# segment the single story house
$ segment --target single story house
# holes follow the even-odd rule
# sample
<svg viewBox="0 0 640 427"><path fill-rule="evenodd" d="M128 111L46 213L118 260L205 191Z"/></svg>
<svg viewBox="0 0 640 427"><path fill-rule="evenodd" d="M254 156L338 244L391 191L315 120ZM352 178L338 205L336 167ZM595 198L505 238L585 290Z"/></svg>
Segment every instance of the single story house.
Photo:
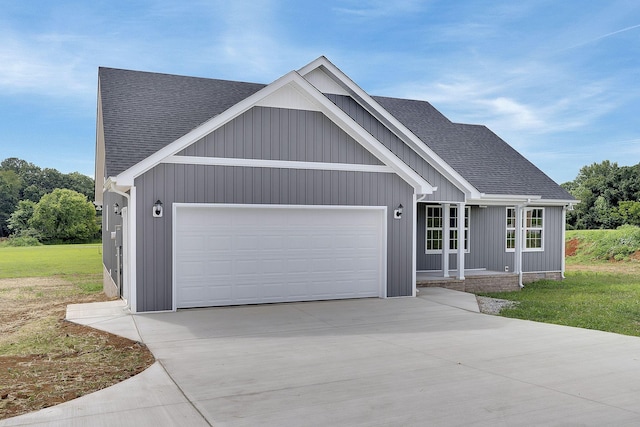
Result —
<svg viewBox="0 0 640 427"><path fill-rule="evenodd" d="M485 126L453 123L427 102L369 95L326 58L322 57L268 85L106 68L99 68L96 151L96 204L102 207L104 284L106 293L123 297L133 312L171 311L181 308L368 297L415 297L418 285L458 286L465 290L515 288L532 278L563 278L565 213L575 199Z"/></svg>

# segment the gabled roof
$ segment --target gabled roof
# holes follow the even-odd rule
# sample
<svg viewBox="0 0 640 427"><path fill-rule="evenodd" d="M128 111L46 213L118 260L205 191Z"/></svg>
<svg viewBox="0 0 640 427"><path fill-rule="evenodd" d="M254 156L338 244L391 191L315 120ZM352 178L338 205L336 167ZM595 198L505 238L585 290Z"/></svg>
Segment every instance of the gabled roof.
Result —
<svg viewBox="0 0 640 427"><path fill-rule="evenodd" d="M146 158L208 120L214 117L263 88L264 84L249 83L108 68L100 68L98 72L102 105L107 176L115 176Z"/></svg>
<svg viewBox="0 0 640 427"><path fill-rule="evenodd" d="M329 87L353 96L360 102L364 103L399 133L430 162L436 162L441 171L473 198L481 194L494 195L535 195L547 200L573 200L573 197L486 127L453 123L427 102L383 97L370 97L322 56L298 72L294 72L284 75L310 93L317 103L323 104L325 98L300 75L311 74L315 67L329 67ZM106 68L99 68L99 98L102 103L105 149L106 176L117 176L160 151L167 151L169 145L190 134L197 134L194 130L237 105L256 95L268 85Z"/></svg>

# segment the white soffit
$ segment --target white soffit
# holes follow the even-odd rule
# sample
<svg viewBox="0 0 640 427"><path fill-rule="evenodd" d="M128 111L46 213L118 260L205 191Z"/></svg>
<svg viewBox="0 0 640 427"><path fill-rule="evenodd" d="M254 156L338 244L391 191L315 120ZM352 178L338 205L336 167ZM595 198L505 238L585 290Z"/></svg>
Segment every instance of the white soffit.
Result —
<svg viewBox="0 0 640 427"><path fill-rule="evenodd" d="M333 78L328 75L320 68L316 68L309 73L303 76L308 81L322 93L327 93L348 96L350 96L349 92L337 83Z"/></svg>
<svg viewBox="0 0 640 427"><path fill-rule="evenodd" d="M290 83L289 83L271 93L256 103L255 106L265 107L294 109L312 111L320 111L314 102L313 102Z"/></svg>

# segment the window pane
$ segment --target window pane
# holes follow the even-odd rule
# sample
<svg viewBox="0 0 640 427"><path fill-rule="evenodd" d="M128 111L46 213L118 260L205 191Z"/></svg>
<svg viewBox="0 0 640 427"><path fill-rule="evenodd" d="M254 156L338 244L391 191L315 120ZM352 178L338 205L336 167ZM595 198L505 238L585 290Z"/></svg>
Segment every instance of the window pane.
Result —
<svg viewBox="0 0 640 427"><path fill-rule="evenodd" d="M541 230L528 230L526 233L526 248L541 248L542 246L542 234Z"/></svg>
<svg viewBox="0 0 640 427"><path fill-rule="evenodd" d="M515 228L516 222L516 218L515 209L511 208L507 208L507 228Z"/></svg>
<svg viewBox="0 0 640 427"><path fill-rule="evenodd" d="M507 233L506 237L507 249L515 249L515 231L513 230L508 230Z"/></svg>

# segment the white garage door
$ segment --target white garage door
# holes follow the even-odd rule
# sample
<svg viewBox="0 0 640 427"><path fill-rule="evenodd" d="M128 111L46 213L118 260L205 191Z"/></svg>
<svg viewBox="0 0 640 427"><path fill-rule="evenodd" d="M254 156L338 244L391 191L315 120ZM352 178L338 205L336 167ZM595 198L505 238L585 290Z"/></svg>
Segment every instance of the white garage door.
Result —
<svg viewBox="0 0 640 427"><path fill-rule="evenodd" d="M385 210L380 208L273 206L241 205L208 205L176 204L174 214L174 296L176 308L213 306L385 296L386 278L386 223Z"/></svg>

